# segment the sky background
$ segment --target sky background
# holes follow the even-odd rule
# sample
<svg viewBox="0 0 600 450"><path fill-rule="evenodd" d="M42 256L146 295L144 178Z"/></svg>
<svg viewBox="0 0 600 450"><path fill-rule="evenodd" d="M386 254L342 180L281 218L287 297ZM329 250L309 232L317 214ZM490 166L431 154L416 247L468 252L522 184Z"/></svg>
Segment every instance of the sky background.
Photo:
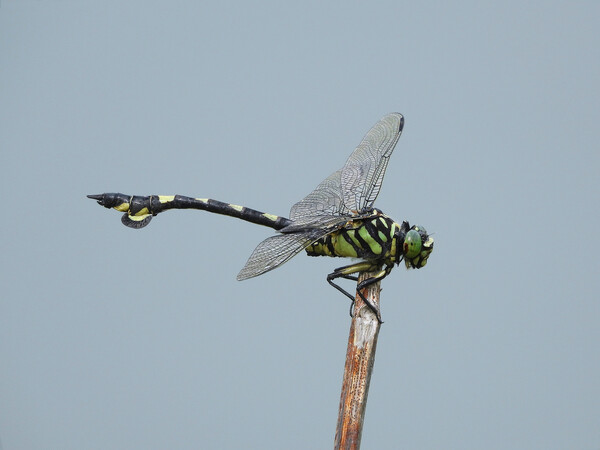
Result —
<svg viewBox="0 0 600 450"><path fill-rule="evenodd" d="M406 121L376 205L394 219L419 223L435 236L435 249L423 271L396 268L383 283L381 328L362 439L364 449L600 449L599 163L600 119L600 5L595 2L323 2L255 2L0 0L0 183L2 198L0 333L0 446L4 449L325 449L333 444L349 325L348 300L326 284L325 275L345 261L300 255L274 272L240 283L234 278L252 251L272 230L230 218L196 211L167 212L139 232L121 226L119 213L101 208L84 195L111 192L142 195L175 193L234 202L286 217L290 207L341 166L371 126L389 111L402 112Z"/></svg>

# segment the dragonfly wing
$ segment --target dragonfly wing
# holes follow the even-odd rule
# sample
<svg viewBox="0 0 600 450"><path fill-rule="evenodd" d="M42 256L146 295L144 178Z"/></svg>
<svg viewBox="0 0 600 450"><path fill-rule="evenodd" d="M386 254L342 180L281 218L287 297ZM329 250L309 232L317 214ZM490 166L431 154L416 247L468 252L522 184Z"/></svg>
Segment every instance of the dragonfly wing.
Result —
<svg viewBox="0 0 600 450"><path fill-rule="evenodd" d="M321 230L311 230L310 232L286 234L279 234L268 238L261 242L255 249L245 265L237 276L237 280L245 280L265 273L278 267L306 248L309 245L328 233Z"/></svg>
<svg viewBox="0 0 600 450"><path fill-rule="evenodd" d="M341 169L332 174L320 183L317 188L303 199L292 206L290 213L290 219L295 222L302 223L314 222L323 216L330 216L349 215L350 212L346 206L342 197Z"/></svg>
<svg viewBox="0 0 600 450"><path fill-rule="evenodd" d="M392 113L383 117L365 136L360 144L350 156L342 169L340 177L342 201L347 207L356 211L360 211L365 207L371 207L379 193L388 162L402 131L404 120L402 115L398 113Z"/></svg>

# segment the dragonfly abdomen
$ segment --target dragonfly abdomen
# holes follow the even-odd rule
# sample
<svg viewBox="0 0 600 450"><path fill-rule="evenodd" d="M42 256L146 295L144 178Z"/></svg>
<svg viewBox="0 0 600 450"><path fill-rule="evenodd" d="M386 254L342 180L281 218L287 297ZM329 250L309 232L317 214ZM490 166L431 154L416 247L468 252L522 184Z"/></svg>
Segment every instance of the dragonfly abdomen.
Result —
<svg viewBox="0 0 600 450"><path fill-rule="evenodd" d="M309 256L325 256L358 258L370 260L383 260L394 259L398 246L395 234L400 226L384 214L370 219L356 220L349 223L347 227L331 233L307 247L306 251Z"/></svg>
<svg viewBox="0 0 600 450"><path fill-rule="evenodd" d="M197 209L230 216L278 230L293 223L288 218L265 213L246 207L206 198L195 198L178 195L129 196L121 193L106 193L98 195L88 195L89 198L96 200L99 204L108 208L112 208L125 213L122 218L122 223L131 228L141 228L147 225L153 216L170 209Z"/></svg>

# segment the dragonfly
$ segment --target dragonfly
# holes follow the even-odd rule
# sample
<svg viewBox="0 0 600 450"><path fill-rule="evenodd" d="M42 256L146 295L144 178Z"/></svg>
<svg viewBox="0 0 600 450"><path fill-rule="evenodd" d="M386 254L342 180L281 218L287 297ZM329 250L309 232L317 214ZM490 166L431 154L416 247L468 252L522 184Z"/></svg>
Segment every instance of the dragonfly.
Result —
<svg viewBox="0 0 600 450"><path fill-rule="evenodd" d="M408 221L398 223L373 206L380 191L389 160L403 130L404 118L400 113L389 113L371 128L343 166L324 180L307 196L293 205L288 218L263 212L250 208L207 198L199 198L176 195L131 196L119 193L107 193L86 196L102 206L123 212L121 220L124 225L136 229L145 227L158 214L170 209L196 209L233 217L274 229L278 233L259 243L237 276L237 280L246 280L263 274L280 266L304 250L310 256L322 256L352 258L359 261L340 267L327 275L327 282L354 302L355 297L340 286L338 279L346 279L358 282L358 274L368 272L369 276L356 285L356 292L381 322L380 308L363 295L363 289L382 280L389 275L394 266L404 262L407 269L419 269L425 266L434 246L434 240L421 225L410 225Z"/></svg>

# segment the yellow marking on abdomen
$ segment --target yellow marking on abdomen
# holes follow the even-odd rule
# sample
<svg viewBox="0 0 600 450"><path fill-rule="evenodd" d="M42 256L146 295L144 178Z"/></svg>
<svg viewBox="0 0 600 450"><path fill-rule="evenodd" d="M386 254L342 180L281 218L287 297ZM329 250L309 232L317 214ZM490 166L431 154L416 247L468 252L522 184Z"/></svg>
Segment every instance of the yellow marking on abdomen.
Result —
<svg viewBox="0 0 600 450"><path fill-rule="evenodd" d="M168 196L164 195L159 195L158 198L160 203L167 203L173 201L175 196L173 195Z"/></svg>
<svg viewBox="0 0 600 450"><path fill-rule="evenodd" d="M262 213L264 214L262 215L270 220L274 221L278 220L279 216L274 215L266 213Z"/></svg>
<svg viewBox="0 0 600 450"><path fill-rule="evenodd" d="M147 214L139 215L130 215L128 216L130 220L135 221L141 221L145 219L147 217L151 215L149 214L145 213Z"/></svg>
<svg viewBox="0 0 600 450"><path fill-rule="evenodd" d="M140 217L140 216L144 217L150 215L147 207L144 207L134 215L130 214L129 215L132 219L135 215L135 217Z"/></svg>
<svg viewBox="0 0 600 450"><path fill-rule="evenodd" d="M200 201L204 203L208 203L208 200L210 199L206 198L195 198L195 200Z"/></svg>
<svg viewBox="0 0 600 450"><path fill-rule="evenodd" d="M130 204L127 202L123 203L121 203L121 204L114 207L115 210L122 212L127 212L129 209Z"/></svg>
<svg viewBox="0 0 600 450"><path fill-rule="evenodd" d="M232 204L228 204L228 206L237 211L239 211L241 212L244 207L239 205Z"/></svg>

